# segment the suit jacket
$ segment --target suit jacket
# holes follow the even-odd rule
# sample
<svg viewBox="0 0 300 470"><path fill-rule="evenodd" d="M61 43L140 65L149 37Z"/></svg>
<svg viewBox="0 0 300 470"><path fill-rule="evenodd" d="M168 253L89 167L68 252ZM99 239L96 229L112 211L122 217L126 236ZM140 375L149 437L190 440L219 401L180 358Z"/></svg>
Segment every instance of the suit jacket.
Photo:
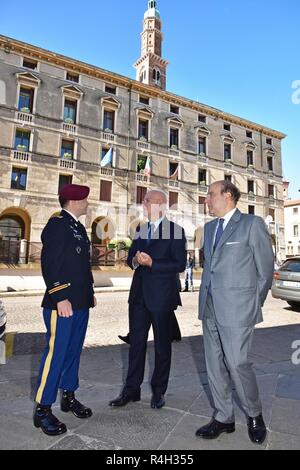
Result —
<svg viewBox="0 0 300 470"><path fill-rule="evenodd" d="M87 309L93 306L93 279L90 262L90 243L84 226L78 220L78 222L67 212L62 210L60 216L51 218L48 222L43 231L41 236L43 245L41 257L41 264L43 277L47 287L41 307L57 310L57 302L68 299L71 303L74 310Z"/></svg>
<svg viewBox="0 0 300 470"><path fill-rule="evenodd" d="M186 264L186 240L183 228L165 218L164 218L158 228L154 233L151 240L147 241L148 229L148 224L143 224L137 231L132 245L129 251L127 263L133 269L132 261L137 251L142 251L150 255L153 261L152 268L140 266L135 270L129 296L129 304L144 302L148 310L153 311L163 311L174 310L181 302L180 296L178 290L178 273L184 272Z"/></svg>
<svg viewBox="0 0 300 470"><path fill-rule="evenodd" d="M208 291L210 286L217 322L223 326L238 327L249 327L263 321L261 308L271 287L274 268L274 256L271 244L271 240L264 221L259 217L253 215L243 214L237 209L228 223L214 252L213 247L214 237L218 221L217 219L206 224L204 230L204 265L201 284L199 302L199 318L203 320Z"/></svg>

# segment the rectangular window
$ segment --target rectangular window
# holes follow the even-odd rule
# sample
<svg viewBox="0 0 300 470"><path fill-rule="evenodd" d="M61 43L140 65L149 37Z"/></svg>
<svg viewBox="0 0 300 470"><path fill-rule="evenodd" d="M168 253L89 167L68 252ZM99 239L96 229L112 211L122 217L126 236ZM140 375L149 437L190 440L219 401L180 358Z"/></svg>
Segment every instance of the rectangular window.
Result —
<svg viewBox="0 0 300 470"><path fill-rule="evenodd" d="M59 193L61 189L65 186L69 184L72 184L72 175L64 175L60 174L59 177L58 189L58 193Z"/></svg>
<svg viewBox="0 0 300 470"><path fill-rule="evenodd" d="M150 105L149 104L150 101L148 97L142 96L140 94L139 98L139 102L146 105Z"/></svg>
<svg viewBox="0 0 300 470"><path fill-rule="evenodd" d="M204 197L199 197L199 213L206 215L207 213L206 198Z"/></svg>
<svg viewBox="0 0 300 470"><path fill-rule="evenodd" d="M298 225L294 225L293 228L293 235L296 237L300 236L299 235L299 227Z"/></svg>
<svg viewBox="0 0 300 470"><path fill-rule="evenodd" d="M298 208L293 208L293 214L298 214Z"/></svg>
<svg viewBox="0 0 300 470"><path fill-rule="evenodd" d="M20 91L18 107L18 110L22 112L32 113L33 111L33 105L34 89L32 89L21 87Z"/></svg>
<svg viewBox="0 0 300 470"><path fill-rule="evenodd" d="M24 190L26 190L27 176L27 170L28 169L12 167L11 182L11 189Z"/></svg>
<svg viewBox="0 0 300 470"><path fill-rule="evenodd" d="M223 126L224 130L229 131L231 131L231 125L229 124L224 123Z"/></svg>
<svg viewBox="0 0 300 470"><path fill-rule="evenodd" d="M207 181L207 171L204 169L199 169L198 174L198 184L204 186L202 185L206 185Z"/></svg>
<svg viewBox="0 0 300 470"><path fill-rule="evenodd" d="M207 119L205 115L199 114L198 115L198 121L203 123L207 123L206 122Z"/></svg>
<svg viewBox="0 0 300 470"><path fill-rule="evenodd" d="M206 156L206 137L199 137L198 140L198 150L199 154L205 154Z"/></svg>
<svg viewBox="0 0 300 470"><path fill-rule="evenodd" d="M177 163L169 162L169 178L171 178L175 180L178 180L179 164Z"/></svg>
<svg viewBox="0 0 300 470"><path fill-rule="evenodd" d="M226 181L232 182L232 175L225 175L224 178L225 182Z"/></svg>
<svg viewBox="0 0 300 470"><path fill-rule="evenodd" d="M65 99L64 110L64 122L71 124L72 124L76 123L77 105L77 103L78 102Z"/></svg>
<svg viewBox="0 0 300 470"><path fill-rule="evenodd" d="M67 159L73 159L74 157L74 141L64 140L62 140L61 149L61 157Z"/></svg>
<svg viewBox="0 0 300 470"><path fill-rule="evenodd" d="M269 171L273 171L273 157L267 157L267 163L268 169Z"/></svg>
<svg viewBox="0 0 300 470"><path fill-rule="evenodd" d="M149 128L149 121L147 120L139 119L138 126L138 138L141 139L141 138L148 141L148 136L149 136L148 132Z"/></svg>
<svg viewBox="0 0 300 470"><path fill-rule="evenodd" d="M169 191L169 208L176 211L177 209L178 211L178 193Z"/></svg>
<svg viewBox="0 0 300 470"><path fill-rule="evenodd" d="M105 156L110 149L110 147L102 147L101 152L101 162ZM110 166L112 169L113 163L113 158L111 162L106 164L105 167L109 168Z"/></svg>
<svg viewBox="0 0 300 470"><path fill-rule="evenodd" d="M66 80L76 83L79 83L79 75L75 73L69 72L67 70L66 75Z"/></svg>
<svg viewBox="0 0 300 470"><path fill-rule="evenodd" d="M268 185L268 195L269 197L272 196L274 197L274 185Z"/></svg>
<svg viewBox="0 0 300 470"><path fill-rule="evenodd" d="M248 150L247 153L247 166L253 166L254 164L253 151Z"/></svg>
<svg viewBox="0 0 300 470"><path fill-rule="evenodd" d="M253 137L253 133L250 131L246 131L246 137L248 138L252 138ZM251 205L250 207L252 207Z"/></svg>
<svg viewBox="0 0 300 470"><path fill-rule="evenodd" d="M107 93L116 95L116 87L109 85L105 85L105 92Z"/></svg>
<svg viewBox="0 0 300 470"><path fill-rule="evenodd" d="M137 170L136 168L137 173L138 173L142 172L145 168L147 160L147 156L142 155L138 155L137 160Z"/></svg>
<svg viewBox="0 0 300 470"><path fill-rule="evenodd" d="M231 144L224 144L224 158L225 162L226 160L230 160L231 158Z"/></svg>
<svg viewBox="0 0 300 470"><path fill-rule="evenodd" d="M248 180L247 184L248 190L248 194L251 193L255 194L254 193L254 181L252 180Z"/></svg>
<svg viewBox="0 0 300 470"><path fill-rule="evenodd" d="M248 208L248 214L250 214L255 215L255 206L251 205L249 205Z"/></svg>
<svg viewBox="0 0 300 470"><path fill-rule="evenodd" d="M179 144L179 130L176 128L170 128L170 147L174 147L178 148Z"/></svg>
<svg viewBox="0 0 300 470"><path fill-rule="evenodd" d="M30 132L28 131L24 131L18 130L16 131L15 144L15 149L19 151L26 152L30 151L29 150L30 140Z"/></svg>
<svg viewBox="0 0 300 470"><path fill-rule="evenodd" d="M174 114L179 114L179 108L178 106L170 105L170 112Z"/></svg>
<svg viewBox="0 0 300 470"><path fill-rule="evenodd" d="M100 201L107 202L111 202L112 192L112 183L111 181L101 180L100 183Z"/></svg>
<svg viewBox="0 0 300 470"><path fill-rule="evenodd" d="M269 208L268 215L271 216L273 221L275 221L275 209Z"/></svg>
<svg viewBox="0 0 300 470"><path fill-rule="evenodd" d="M36 70L37 68L37 61L25 58L23 60L23 67L24 67L28 68L32 70Z"/></svg>
<svg viewBox="0 0 300 470"><path fill-rule="evenodd" d="M272 145L272 138L266 138L266 141L267 145Z"/></svg>
<svg viewBox="0 0 300 470"><path fill-rule="evenodd" d="M136 203L140 205L141 204L143 204L147 191L147 188L145 187L137 186L136 191Z"/></svg>
<svg viewBox="0 0 300 470"><path fill-rule="evenodd" d="M108 110L104 110L103 121L103 128L105 132L109 131L113 133L114 133L114 127L115 115L115 111Z"/></svg>

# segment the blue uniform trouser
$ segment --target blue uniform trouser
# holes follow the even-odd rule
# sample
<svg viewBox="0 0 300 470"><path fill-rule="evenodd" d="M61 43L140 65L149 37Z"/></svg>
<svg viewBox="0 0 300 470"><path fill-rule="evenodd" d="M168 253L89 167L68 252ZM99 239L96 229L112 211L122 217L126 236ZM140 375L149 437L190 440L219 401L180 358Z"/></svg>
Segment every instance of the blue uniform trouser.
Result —
<svg viewBox="0 0 300 470"><path fill-rule="evenodd" d="M37 387L36 402L42 405L52 405L56 400L59 388L70 391L75 391L79 386L79 380L78 375L81 353L86 333L89 315L89 309L73 311L73 316L68 318L59 317L56 310L44 309L43 313L45 323L47 330L46 336L47 344L41 362Z"/></svg>

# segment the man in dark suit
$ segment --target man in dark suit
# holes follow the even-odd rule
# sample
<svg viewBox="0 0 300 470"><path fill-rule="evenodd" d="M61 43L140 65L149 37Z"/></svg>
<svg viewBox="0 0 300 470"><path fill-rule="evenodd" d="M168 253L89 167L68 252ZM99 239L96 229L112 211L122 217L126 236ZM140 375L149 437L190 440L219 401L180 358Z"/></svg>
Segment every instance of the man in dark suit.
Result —
<svg viewBox="0 0 300 470"><path fill-rule="evenodd" d="M184 272L186 261L186 241L183 228L165 218L167 200L165 194L157 189L147 192L144 202L145 214L150 222L141 226L136 235L128 255L128 265L135 270L129 297L129 320L130 338L129 365L126 381L121 395L117 399L110 401L110 406L118 407L126 405L129 401L140 401L140 388L143 381L148 333L152 324L154 334L155 354L155 365L151 383L152 391L151 408L161 408L165 405L164 396L167 389L171 362L171 321L173 313L177 306L181 304L177 281L178 272Z"/></svg>
<svg viewBox="0 0 300 470"><path fill-rule="evenodd" d="M92 416L92 411L75 399L75 392L79 385L78 372L81 352L87 328L89 313L89 308L96 305L93 289L93 279L90 262L90 243L85 228L78 219L82 215L87 214L89 187L70 184L63 187L59 194L59 198L62 209L60 215L49 220L42 233L42 241L43 245L41 257L42 274L46 285L46 291L42 303L44 319L47 330L46 338L47 344L41 361L37 387L36 401L37 405L34 417L34 425L48 435L55 436L66 432L66 426L57 419L52 413L51 406L55 402L59 387L63 391L60 409L64 412L71 412L78 418L84 419Z"/></svg>

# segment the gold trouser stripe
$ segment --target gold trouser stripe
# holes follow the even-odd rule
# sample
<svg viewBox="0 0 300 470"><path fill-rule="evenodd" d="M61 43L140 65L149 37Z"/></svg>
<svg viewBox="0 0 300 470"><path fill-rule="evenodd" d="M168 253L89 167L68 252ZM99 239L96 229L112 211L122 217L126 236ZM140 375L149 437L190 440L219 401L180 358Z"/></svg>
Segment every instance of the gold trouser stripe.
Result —
<svg viewBox="0 0 300 470"><path fill-rule="evenodd" d="M70 286L68 285L70 284L64 284L66 285L62 285L54 288L50 290L49 289L49 294L52 294L56 292L64 289Z"/></svg>
<svg viewBox="0 0 300 470"><path fill-rule="evenodd" d="M36 402L40 404L42 397L49 373L53 356L54 350L54 346L56 333L57 317L57 311L53 310L51 314L51 331L49 345L49 351L45 362L43 371L41 381L36 397Z"/></svg>
<svg viewBox="0 0 300 470"><path fill-rule="evenodd" d="M8 358L12 357L13 353L13 349L14 343L15 333L6 333L5 336L5 342L6 354L6 358Z"/></svg>

